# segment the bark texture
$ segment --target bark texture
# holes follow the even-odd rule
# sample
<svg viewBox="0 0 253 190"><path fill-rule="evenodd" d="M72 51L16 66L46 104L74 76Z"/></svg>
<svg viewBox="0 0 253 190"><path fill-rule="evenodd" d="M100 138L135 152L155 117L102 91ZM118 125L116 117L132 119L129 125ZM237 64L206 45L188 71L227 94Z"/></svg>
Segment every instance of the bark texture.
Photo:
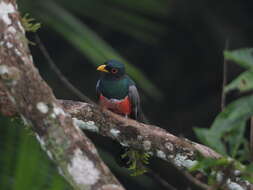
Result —
<svg viewBox="0 0 253 190"><path fill-rule="evenodd" d="M32 125L35 133L39 142L50 158L57 164L62 175L77 189L86 189L119 190L124 189L99 157L95 148L91 141L86 137L80 129L92 131L111 138L117 141L123 145L147 151L151 154L171 163L181 169L191 168L197 161L197 154L199 153L206 157L218 158L222 156L206 146L193 142L187 139L174 136L165 130L155 126L143 124L133 120L123 118L120 116L99 108L97 106L85 103L63 100L57 100L53 95L52 91L40 76L33 64L33 60L28 48L24 30L20 22L20 17L17 8L15 0L0 0L0 111L3 115L12 116L16 114L20 115L26 123ZM237 175L225 182L228 189L251 189L251 184L242 180Z"/></svg>
<svg viewBox="0 0 253 190"><path fill-rule="evenodd" d="M25 32L20 22L20 16L17 10L17 6L15 0L2 0L0 3L0 80L1 95L0 102L12 103L11 107L6 109L5 105L1 105L1 109L2 113L9 115L16 109L18 113L22 116L26 123L31 124L36 136L42 147L47 153L49 157L57 163L60 172L71 185L76 189L85 190L83 189L120 190L124 189L100 158L93 144L73 122L71 116L64 111L53 95L52 91L40 76L38 70L34 67L32 57L29 50L25 36Z"/></svg>

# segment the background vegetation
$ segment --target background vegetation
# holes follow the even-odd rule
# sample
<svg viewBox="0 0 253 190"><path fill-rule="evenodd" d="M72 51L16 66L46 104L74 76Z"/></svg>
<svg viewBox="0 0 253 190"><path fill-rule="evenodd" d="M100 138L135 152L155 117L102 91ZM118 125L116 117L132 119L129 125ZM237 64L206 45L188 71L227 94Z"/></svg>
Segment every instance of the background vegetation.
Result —
<svg viewBox="0 0 253 190"><path fill-rule="evenodd" d="M222 153L231 155L242 160L247 160L247 151L238 151L247 147L248 129L246 123L247 119L252 113L252 108L244 109L252 100L251 96L236 100L242 95L234 90L249 90L252 86L242 86L240 80L227 87L228 95L228 102L238 100L225 110L225 116L221 114L213 123L216 116L220 112L222 83L223 51L227 40L229 50L252 46L252 1L204 0L189 1L183 0L145 0L139 1L129 0L125 1L111 0L77 0L73 1L63 0L45 0L41 1L25 0L17 0L23 14L28 13L43 25L38 33L58 67L71 82L91 99L95 100L95 85L99 75L96 71L95 66L101 64L106 60L113 58L123 61L127 66L128 73L134 78L140 88L143 110L151 122L164 127L172 133L196 140L193 127L213 127L209 130L195 129L198 138ZM48 161L31 134L28 129L23 129L23 124L1 117L0 126L0 189L26 190L31 189L71 189L61 178L52 164ZM114 161L112 153L119 147L112 147L112 142L108 139L89 134L98 147L102 156L117 176L128 189L164 189L148 176L136 177L130 177L128 171L117 166ZM31 46L35 62L45 80L49 83L58 98L79 100L63 85L50 68L42 54L36 46ZM229 53L225 54L228 59L241 65L228 64L228 80L230 81L246 69L246 82L250 84L253 63L250 51L246 51L246 55ZM151 166L168 179L181 178L180 174L175 173L174 169L164 165L163 161L151 160ZM171 180L171 183L179 189L185 189L188 181ZM223 142L224 136L228 137L226 142L230 145L228 149L218 142ZM34 41L34 34L28 34L29 40ZM235 142L234 138L243 139L236 144L230 144ZM229 127L219 128L225 124ZM221 129L217 136L217 129ZM246 65L244 60L247 56ZM231 119L230 114L235 117ZM235 124L234 119L239 122Z"/></svg>

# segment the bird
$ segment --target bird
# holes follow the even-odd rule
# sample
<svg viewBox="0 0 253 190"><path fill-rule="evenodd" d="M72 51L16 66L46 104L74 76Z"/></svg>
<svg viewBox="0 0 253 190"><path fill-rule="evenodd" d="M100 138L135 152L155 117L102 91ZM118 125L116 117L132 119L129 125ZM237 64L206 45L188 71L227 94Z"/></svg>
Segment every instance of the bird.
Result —
<svg viewBox="0 0 253 190"><path fill-rule="evenodd" d="M105 108L113 112L121 115L127 118L130 118L142 122L144 117L141 111L140 102L140 97L135 83L126 73L125 65L117 60L108 60L103 64L97 67L97 70L101 72L102 74L101 78L97 82L96 87L96 91L98 99L99 105L103 108ZM146 172L147 170L145 165L148 163L149 155L144 152L140 150L136 150L132 148L128 147L120 147L118 152L113 152L116 156L116 161L119 165L119 166L127 168L132 171L132 176L140 175Z"/></svg>
<svg viewBox="0 0 253 190"><path fill-rule="evenodd" d="M136 120L141 121L140 97L136 86L134 81L126 74L125 65L117 60L109 60L98 67L97 66L97 70L103 73L101 77L97 82L96 89L96 93L99 101L99 105L103 108L105 108L113 112L121 115L127 118L135 119Z"/></svg>

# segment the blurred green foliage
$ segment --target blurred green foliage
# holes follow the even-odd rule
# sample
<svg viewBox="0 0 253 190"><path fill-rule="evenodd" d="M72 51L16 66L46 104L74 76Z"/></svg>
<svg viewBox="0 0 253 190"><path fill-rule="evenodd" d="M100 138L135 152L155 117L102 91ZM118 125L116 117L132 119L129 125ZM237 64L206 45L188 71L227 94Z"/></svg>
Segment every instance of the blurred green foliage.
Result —
<svg viewBox="0 0 253 190"><path fill-rule="evenodd" d="M253 114L253 96L248 96L235 101L227 106L224 111L219 114L216 118L212 125L209 129L201 128L195 128L195 132L198 138L205 144L213 148L220 153L224 155L229 155L235 157L237 153L239 147L244 141L244 133L247 119ZM229 148L226 143L229 143Z"/></svg>
<svg viewBox="0 0 253 190"><path fill-rule="evenodd" d="M218 159L199 157L198 161L199 162L188 171L193 172L200 171L203 173L207 176L207 184L214 187L218 184L223 180L225 181L232 178L235 174L235 171L237 171L237 175L240 174L241 179L243 179L247 180L252 183L253 181L253 175L252 173L253 169L252 164L250 164L246 167L239 162L230 158L226 157L225 157ZM221 189L227 189L225 188L218 188Z"/></svg>
<svg viewBox="0 0 253 190"><path fill-rule="evenodd" d="M246 49L242 49L231 51L225 51L224 54L225 58L236 63L242 67L246 69L246 71L242 73L235 79L232 82L226 86L225 91L226 93L232 90L238 90L241 92L247 91L253 89L253 50L252 48L248 48Z"/></svg>
<svg viewBox="0 0 253 190"><path fill-rule="evenodd" d="M195 128L195 132L198 138L204 143L209 146L213 148L220 153L241 160L250 159L246 156L249 156L249 152L248 141L245 137L245 133L248 119L253 115L253 94L245 97L240 98L227 105L225 109L217 116L212 125L209 129L199 128ZM251 90L253 89L253 75L252 71L253 67L253 49L241 49L239 50L229 51L225 51L224 54L225 59L232 61L247 69L241 74L227 85L225 89L225 93L236 89L241 92Z"/></svg>
<svg viewBox="0 0 253 190"><path fill-rule="evenodd" d="M67 190L72 189L68 184L58 173L57 169L53 164L48 158L44 151L42 151L35 137L29 128L24 126L20 119L12 119L0 116L0 124L1 122L0 132L0 189L7 190L29 190Z"/></svg>
<svg viewBox="0 0 253 190"><path fill-rule="evenodd" d="M50 161L45 151L43 151L30 128L24 125L19 118L11 119L0 115L0 181L0 189L7 190L69 190L73 188L60 176L54 163ZM127 184L131 181L133 187L144 189L154 188L158 185L153 180L146 176L141 176L133 178L130 176L130 172L125 168L119 167L115 162L113 157L105 151L98 147L99 153L116 176L122 178L120 181ZM146 160L146 157L142 159Z"/></svg>
<svg viewBox="0 0 253 190"><path fill-rule="evenodd" d="M214 182L218 171L230 169L230 171L237 170L241 171L241 176L249 181L253 182L252 169L252 164L248 161L250 160L249 143L247 139L247 135L245 134L248 120L253 114L253 95L248 95L248 96L240 98L227 105L225 109L216 117L212 125L209 129L199 128L194 129L195 132L200 141L214 149L225 156L234 158L235 160L224 158L216 160L212 159L202 159L196 166L192 168L192 171L202 170L207 171L210 182ZM252 71L253 67L253 49L239 49L241 50L225 51L224 54L225 59L238 64L246 69L245 71L227 85L224 92L228 92L231 90L238 90L241 92L248 91L253 89L253 75ZM237 161L241 161L247 165L243 166ZM216 168L215 173L213 172L213 168Z"/></svg>

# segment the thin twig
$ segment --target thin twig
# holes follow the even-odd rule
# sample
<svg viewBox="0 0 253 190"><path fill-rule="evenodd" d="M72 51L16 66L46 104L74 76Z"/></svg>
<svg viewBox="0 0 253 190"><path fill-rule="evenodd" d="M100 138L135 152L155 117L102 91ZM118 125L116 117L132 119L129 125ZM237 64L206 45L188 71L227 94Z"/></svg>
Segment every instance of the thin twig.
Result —
<svg viewBox="0 0 253 190"><path fill-rule="evenodd" d="M223 59L223 77L222 88L221 103L221 111L223 111L225 107L226 103L226 98L225 87L227 83L227 63L225 57ZM227 50L229 45L229 41L227 38L225 45L225 50Z"/></svg>
<svg viewBox="0 0 253 190"><path fill-rule="evenodd" d="M96 103L94 102L89 98L85 95L79 90L70 82L69 81L62 73L58 68L52 59L44 45L41 40L39 36L35 32L35 39L36 43L47 61L47 62L52 70L54 71L57 76L66 87L78 97L83 101L92 104L96 105Z"/></svg>

